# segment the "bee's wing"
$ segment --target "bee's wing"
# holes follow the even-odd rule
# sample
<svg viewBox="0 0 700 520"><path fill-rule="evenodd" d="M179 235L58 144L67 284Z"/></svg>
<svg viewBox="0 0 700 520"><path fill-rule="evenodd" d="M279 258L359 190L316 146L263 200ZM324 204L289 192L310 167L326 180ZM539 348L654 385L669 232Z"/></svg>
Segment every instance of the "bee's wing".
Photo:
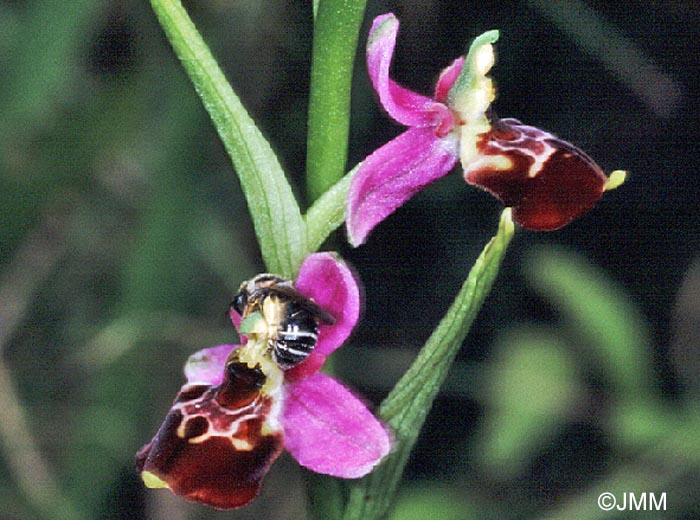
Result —
<svg viewBox="0 0 700 520"><path fill-rule="evenodd" d="M322 324L329 325L333 325L337 320L327 311L311 300L301 295L293 288L283 285L276 285L274 288L275 292L293 301L302 308L316 317Z"/></svg>

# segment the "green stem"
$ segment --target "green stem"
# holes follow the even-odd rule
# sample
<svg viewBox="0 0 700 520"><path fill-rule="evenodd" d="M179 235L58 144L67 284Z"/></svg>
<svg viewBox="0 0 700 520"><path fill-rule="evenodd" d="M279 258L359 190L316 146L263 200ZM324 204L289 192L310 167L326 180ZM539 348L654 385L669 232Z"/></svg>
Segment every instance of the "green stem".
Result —
<svg viewBox="0 0 700 520"><path fill-rule="evenodd" d="M293 276L307 253L305 226L298 206L280 163L270 145L256 126L227 81L219 66L179 0L151 0L152 6L168 38L208 112L233 162L247 200L264 261L269 270L283 276Z"/></svg>
<svg viewBox="0 0 700 520"><path fill-rule="evenodd" d="M411 366L379 408L379 415L391 428L396 438L393 451L374 472L362 479L348 483L349 495L344 520L371 520L383 517L391 504L410 453L435 398L472 323L483 303L498 273L501 262L514 231L510 210L505 210L501 219L498 234L488 243L475 263L454 302Z"/></svg>
<svg viewBox="0 0 700 520"><path fill-rule="evenodd" d="M307 152L307 195L311 203L343 176L346 167L350 114L350 97L353 68L360 28L363 18L366 0L321 0L318 4L317 13L315 17L308 125Z"/></svg>
<svg viewBox="0 0 700 520"><path fill-rule="evenodd" d="M346 215L346 200L351 180L361 163L360 163L320 196L309 209L304 216L307 228L307 245L310 251L317 251L323 243L333 231L344 223Z"/></svg>

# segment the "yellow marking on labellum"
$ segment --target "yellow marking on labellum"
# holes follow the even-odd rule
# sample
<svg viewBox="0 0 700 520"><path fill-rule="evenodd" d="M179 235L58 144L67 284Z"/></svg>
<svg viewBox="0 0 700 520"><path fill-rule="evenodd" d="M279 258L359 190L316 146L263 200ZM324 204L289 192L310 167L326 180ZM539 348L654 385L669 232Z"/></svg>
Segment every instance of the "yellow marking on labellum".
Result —
<svg viewBox="0 0 700 520"><path fill-rule="evenodd" d="M465 175L471 171L485 170L504 171L510 170L513 166L513 162L508 156L502 155L483 155L477 160L470 163L469 168L465 170Z"/></svg>
<svg viewBox="0 0 700 520"><path fill-rule="evenodd" d="M191 438L187 441L191 444L199 444L204 442L214 436L207 432L195 437ZM179 436L179 431L178 434Z"/></svg>
<svg viewBox="0 0 700 520"><path fill-rule="evenodd" d="M141 477L146 487L154 489L165 488L169 488L168 484L164 481L154 474L148 471L141 471Z"/></svg>
<svg viewBox="0 0 700 520"><path fill-rule="evenodd" d="M255 447L245 439L240 439L235 437L231 437L230 439L234 447L238 451L250 451Z"/></svg>
<svg viewBox="0 0 700 520"><path fill-rule="evenodd" d="M283 430L279 419L281 415L282 405L284 396L281 384L280 385L271 397L272 400L270 409L268 415L262 425L261 432L264 435L271 435Z"/></svg>
<svg viewBox="0 0 700 520"><path fill-rule="evenodd" d="M555 152L556 150L548 143L543 139L539 141L545 146L545 151L539 154L533 153L528 153L531 151L526 149L521 151L533 157L534 161L528 171L528 177L533 178L539 174L546 163ZM553 137L550 133L546 135Z"/></svg>

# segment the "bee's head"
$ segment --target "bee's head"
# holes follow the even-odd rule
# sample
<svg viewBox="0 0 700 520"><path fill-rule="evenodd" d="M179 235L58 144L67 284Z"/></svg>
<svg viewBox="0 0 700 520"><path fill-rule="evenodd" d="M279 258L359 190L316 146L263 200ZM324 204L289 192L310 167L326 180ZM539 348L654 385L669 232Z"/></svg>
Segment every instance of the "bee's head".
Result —
<svg viewBox="0 0 700 520"><path fill-rule="evenodd" d="M292 287L291 281L272 274L262 273L243 283L240 287L238 292L231 303L230 308L236 311L239 315L244 316L249 305L259 305L262 301L269 293L274 291L275 287L282 286Z"/></svg>
<svg viewBox="0 0 700 520"><path fill-rule="evenodd" d="M230 307L242 316L247 305L249 295L246 289L242 288L236 295L231 303Z"/></svg>

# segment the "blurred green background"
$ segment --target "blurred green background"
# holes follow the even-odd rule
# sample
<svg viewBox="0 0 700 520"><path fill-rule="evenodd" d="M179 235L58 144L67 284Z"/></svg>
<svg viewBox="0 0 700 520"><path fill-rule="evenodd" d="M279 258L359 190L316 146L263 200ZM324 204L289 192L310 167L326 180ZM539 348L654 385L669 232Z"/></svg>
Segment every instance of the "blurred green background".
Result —
<svg viewBox="0 0 700 520"><path fill-rule="evenodd" d="M413 454L393 519L639 518L641 512L600 511L596 500L602 491L667 494L667 512L644 513L650 518L700 519L700 182L696 176L699 132L700 12L693 1L564 2L369 1L356 70L349 167L402 130L381 112L367 79L362 50L371 18L391 9L402 22L393 77L414 90L429 94L438 72L463 51L471 38L490 28L502 30L494 76L499 90L496 112L551 131L585 149L606 170L629 169L628 183L605 196L594 211L560 231L544 234L518 232L493 292L469 336ZM244 511L223 513L187 504L163 491L145 491L133 467L133 454L153 435L183 380L182 365L192 351L237 338L224 313L238 284L263 269L242 194L226 153L146 3L133 0L0 0L0 519L307 519L303 471L284 454L269 473L261 498ZM352 262L365 285L364 318L349 344L334 356L339 377L376 404L386 395L444 313L481 248L496 229L500 205L488 195L465 185L458 170L423 192L376 229L365 246L350 251L341 232L330 244ZM305 124L312 26L308 2L199 0L184 2L248 110L277 150L300 195L305 153Z"/></svg>

